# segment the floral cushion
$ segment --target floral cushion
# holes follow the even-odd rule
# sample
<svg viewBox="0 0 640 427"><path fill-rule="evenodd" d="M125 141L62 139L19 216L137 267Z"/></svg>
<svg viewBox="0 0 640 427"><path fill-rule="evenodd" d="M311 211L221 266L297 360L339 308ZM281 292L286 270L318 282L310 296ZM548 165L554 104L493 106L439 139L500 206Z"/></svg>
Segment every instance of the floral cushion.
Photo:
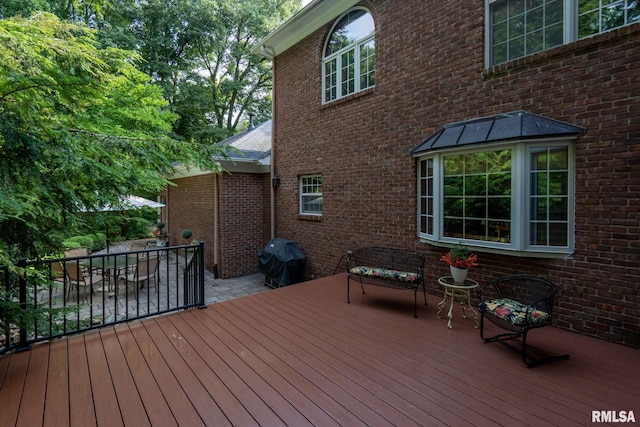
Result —
<svg viewBox="0 0 640 427"><path fill-rule="evenodd" d="M414 273L382 268L360 266L349 268L349 273L362 276L385 280L393 280L401 282L414 283L418 281L418 275Z"/></svg>
<svg viewBox="0 0 640 427"><path fill-rule="evenodd" d="M520 326L525 325L534 325L544 323L548 323L549 319L549 313L529 306L510 299L496 299L488 301L482 301L480 304L481 309L498 317L512 324Z"/></svg>

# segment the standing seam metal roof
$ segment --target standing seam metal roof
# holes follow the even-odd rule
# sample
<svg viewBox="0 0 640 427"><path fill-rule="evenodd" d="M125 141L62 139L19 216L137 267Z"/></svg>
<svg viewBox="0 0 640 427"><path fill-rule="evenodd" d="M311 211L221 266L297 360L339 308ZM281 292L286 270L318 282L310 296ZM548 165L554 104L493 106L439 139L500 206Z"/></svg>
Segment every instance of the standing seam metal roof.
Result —
<svg viewBox="0 0 640 427"><path fill-rule="evenodd" d="M570 136L586 132L584 128L560 121L548 118L525 111L517 111L508 113L449 124L445 125L410 151L412 155L417 155L434 150L474 144L515 139L548 137L565 135Z"/></svg>

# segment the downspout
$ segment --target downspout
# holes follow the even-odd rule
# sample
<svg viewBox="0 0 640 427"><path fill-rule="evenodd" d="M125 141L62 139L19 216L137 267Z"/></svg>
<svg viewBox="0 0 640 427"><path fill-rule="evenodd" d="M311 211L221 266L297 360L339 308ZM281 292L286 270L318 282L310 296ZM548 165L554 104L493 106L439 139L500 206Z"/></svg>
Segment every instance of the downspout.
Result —
<svg viewBox="0 0 640 427"><path fill-rule="evenodd" d="M217 171L214 175L214 191L213 198L214 196L213 219L214 223L213 232L213 267L214 279L219 278L218 264L219 248L219 179Z"/></svg>
<svg viewBox="0 0 640 427"><path fill-rule="evenodd" d="M275 142L277 138L277 114L275 113L276 99L275 83L276 73L276 68L275 63L276 59L275 54L271 56L272 64L272 128L271 151L271 157L270 180L269 184L270 188L270 205L271 239L276 238L275 211L275 188L273 184L273 179L275 176L276 155L275 154Z"/></svg>

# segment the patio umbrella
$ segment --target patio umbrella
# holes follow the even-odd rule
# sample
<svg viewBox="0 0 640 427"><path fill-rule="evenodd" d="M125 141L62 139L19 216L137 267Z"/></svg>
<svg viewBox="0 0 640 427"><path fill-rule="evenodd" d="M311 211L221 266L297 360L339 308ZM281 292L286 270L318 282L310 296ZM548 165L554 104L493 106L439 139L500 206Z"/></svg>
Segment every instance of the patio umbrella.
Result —
<svg viewBox="0 0 640 427"><path fill-rule="evenodd" d="M137 196L128 196L120 196L120 203L116 205L106 205L99 209L95 210L95 212L107 212L114 211L133 210L146 207L153 208L158 208L166 206L165 204L141 197ZM108 223L106 223L106 248L108 254L109 252Z"/></svg>

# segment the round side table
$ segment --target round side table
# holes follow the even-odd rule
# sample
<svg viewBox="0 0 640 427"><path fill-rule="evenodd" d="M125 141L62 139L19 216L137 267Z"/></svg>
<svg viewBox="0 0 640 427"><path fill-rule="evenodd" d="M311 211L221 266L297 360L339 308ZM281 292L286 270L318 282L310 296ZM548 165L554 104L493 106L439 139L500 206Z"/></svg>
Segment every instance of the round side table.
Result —
<svg viewBox="0 0 640 427"><path fill-rule="evenodd" d="M448 328L452 329L453 308L455 300L458 300L462 309L462 318L466 318L466 313L465 306L467 306L473 315L473 319L475 323L475 328L479 328L478 318L478 314L471 305L471 291L479 286L476 281L469 279L465 279L463 283L458 282L454 282L453 277L447 276L438 278L438 283L443 287L444 297L442 301L437 304L439 310L436 314L438 318L441 318L440 314L446 303L448 298L451 300L448 315Z"/></svg>

